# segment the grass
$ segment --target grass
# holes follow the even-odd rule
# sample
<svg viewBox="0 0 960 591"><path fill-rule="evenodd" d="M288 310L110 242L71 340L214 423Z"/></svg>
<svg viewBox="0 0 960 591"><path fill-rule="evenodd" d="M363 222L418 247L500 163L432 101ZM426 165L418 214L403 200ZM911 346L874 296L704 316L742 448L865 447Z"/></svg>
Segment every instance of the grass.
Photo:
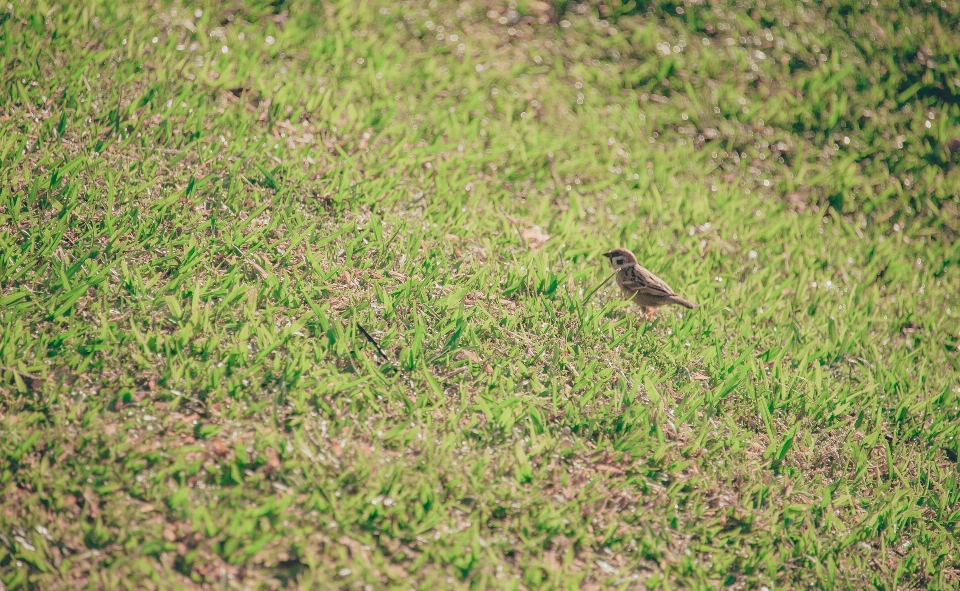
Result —
<svg viewBox="0 0 960 591"><path fill-rule="evenodd" d="M4 589L330 589L818 588L951 589L960 581L958 274L960 107L960 15L952 2L707 2L475 3L251 1L181 3L109 0L60 4L36 0L7 4L0 19L0 584ZM623 245L701 308L643 321L611 288L600 252Z"/></svg>

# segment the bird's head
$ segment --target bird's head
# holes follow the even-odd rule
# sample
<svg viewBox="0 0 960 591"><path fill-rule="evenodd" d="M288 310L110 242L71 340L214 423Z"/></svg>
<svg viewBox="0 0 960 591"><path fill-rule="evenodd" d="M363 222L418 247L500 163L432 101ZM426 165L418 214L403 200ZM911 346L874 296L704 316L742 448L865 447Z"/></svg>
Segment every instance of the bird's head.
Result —
<svg viewBox="0 0 960 591"><path fill-rule="evenodd" d="M637 263L637 260L634 254L628 250L623 248L618 248L602 254L607 258L615 268L621 268L625 266L629 266Z"/></svg>

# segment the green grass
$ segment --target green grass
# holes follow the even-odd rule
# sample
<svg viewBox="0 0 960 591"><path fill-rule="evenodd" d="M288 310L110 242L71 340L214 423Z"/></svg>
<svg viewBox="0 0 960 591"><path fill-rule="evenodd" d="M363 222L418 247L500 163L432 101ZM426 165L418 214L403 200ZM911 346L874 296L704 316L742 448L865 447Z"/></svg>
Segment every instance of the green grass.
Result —
<svg viewBox="0 0 960 591"><path fill-rule="evenodd" d="M958 263L960 259L960 174L954 139L960 137L960 14L954 2L683 2L465 4L396 2L51 2L16 0L0 18L0 589L423 589L730 588L952 589L960 582ZM700 308L642 321L609 284L588 295L610 273L600 253L624 245Z"/></svg>

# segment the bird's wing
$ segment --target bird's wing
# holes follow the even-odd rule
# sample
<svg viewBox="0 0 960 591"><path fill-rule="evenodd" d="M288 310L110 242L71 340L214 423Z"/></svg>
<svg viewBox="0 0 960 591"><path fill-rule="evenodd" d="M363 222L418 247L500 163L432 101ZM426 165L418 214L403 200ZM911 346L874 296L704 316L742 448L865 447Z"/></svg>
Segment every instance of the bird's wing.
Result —
<svg viewBox="0 0 960 591"><path fill-rule="evenodd" d="M632 292L637 292L648 295L660 297L669 297L677 295L673 289L664 281L646 269L639 265L635 265L622 268L620 272L620 285L625 289Z"/></svg>

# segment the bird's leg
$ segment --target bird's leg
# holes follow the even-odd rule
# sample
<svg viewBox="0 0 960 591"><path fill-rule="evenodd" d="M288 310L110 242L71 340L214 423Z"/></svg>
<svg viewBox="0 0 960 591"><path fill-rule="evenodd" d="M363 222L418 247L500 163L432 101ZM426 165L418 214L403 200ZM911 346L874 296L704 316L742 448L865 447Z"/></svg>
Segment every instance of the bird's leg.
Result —
<svg viewBox="0 0 960 591"><path fill-rule="evenodd" d="M655 319L657 315L657 308L653 307L651 307L646 314L648 320L652 320L651 321Z"/></svg>

